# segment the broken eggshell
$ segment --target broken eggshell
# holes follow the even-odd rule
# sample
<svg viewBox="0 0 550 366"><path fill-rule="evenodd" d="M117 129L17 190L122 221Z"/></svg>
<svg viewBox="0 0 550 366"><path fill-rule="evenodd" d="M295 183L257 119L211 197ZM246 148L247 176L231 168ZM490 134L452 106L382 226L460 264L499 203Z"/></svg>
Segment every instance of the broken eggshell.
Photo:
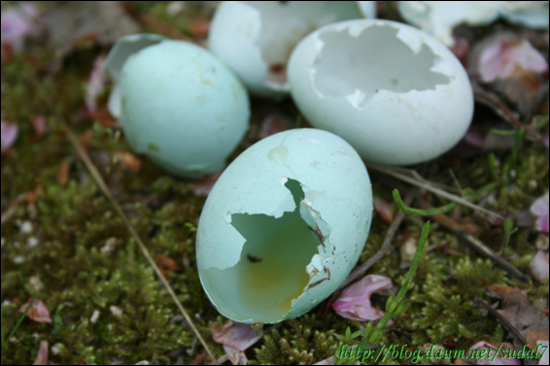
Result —
<svg viewBox="0 0 550 366"><path fill-rule="evenodd" d="M410 165L430 160L450 150L466 134L472 118L474 103L472 89L467 74L458 60L445 46L424 32L402 23L380 20L352 20L323 27L306 37L294 50L289 63L288 72L292 96L300 110L313 126L334 133L348 141L368 162L395 165Z"/></svg>
<svg viewBox="0 0 550 366"><path fill-rule="evenodd" d="M119 85L123 66L130 56L142 49L161 42L167 38L161 35L155 34L134 34L123 37L118 40L110 51L104 64L104 67L113 83L112 89L108 101L108 110L115 119L120 119L121 115L121 102L120 89Z"/></svg>
<svg viewBox="0 0 550 366"><path fill-rule="evenodd" d="M286 65L292 49L302 38L312 31L324 25L339 21L361 17L358 4L353 1L282 2L278 1L224 1L219 5L211 24L208 41L209 49L232 69L241 79L250 92L259 96L275 99L282 99L289 91L286 77ZM373 13L368 4L376 2L362 2L361 8Z"/></svg>
<svg viewBox="0 0 550 366"><path fill-rule="evenodd" d="M355 150L342 139L328 132L312 129L298 129L278 133L258 142L240 155L222 174L207 199L199 222L197 238L197 262L202 285L209 298L221 314L233 320L244 323L273 323L300 316L328 297L345 279L358 260L369 231L373 210L371 184L365 167Z"/></svg>
<svg viewBox="0 0 550 366"><path fill-rule="evenodd" d="M120 78L121 112L121 123L126 138L134 151L148 156L153 162L180 177L195 178L221 170L225 165L225 161L247 132L250 113L248 96L245 89L236 77L225 65L206 50L191 43L180 41L165 40L159 43L142 49L130 56L124 64Z"/></svg>
<svg viewBox="0 0 550 366"><path fill-rule="evenodd" d="M461 24L467 24L473 26L480 26L490 24L501 16L510 22L519 24L533 28L548 28L548 1L399 1L399 11L403 18L409 23L422 29L449 47L453 46L455 41L452 35L453 28Z"/></svg>

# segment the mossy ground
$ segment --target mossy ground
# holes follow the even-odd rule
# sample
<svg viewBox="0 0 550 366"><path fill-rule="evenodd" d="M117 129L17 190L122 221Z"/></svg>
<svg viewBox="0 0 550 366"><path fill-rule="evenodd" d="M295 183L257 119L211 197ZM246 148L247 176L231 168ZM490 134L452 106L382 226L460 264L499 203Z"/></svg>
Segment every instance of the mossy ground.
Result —
<svg viewBox="0 0 550 366"><path fill-rule="evenodd" d="M109 49L96 46L79 46L64 59L61 72L54 75L44 72L54 52L39 42L31 42L29 50L2 67L1 92L1 118L18 125L20 133L16 144L1 161L1 208L3 213L21 194L27 194L8 221L2 224L1 297L6 330L10 330L20 315L17 309L34 294L44 302L54 318L54 324L39 324L26 319L2 353L1 364L28 364L33 362L41 340L47 340L57 351L49 357L51 364L133 364L142 361L158 364L192 363L203 351L128 232L126 227L77 156L60 121L64 119L78 134L91 136L88 152L152 254L163 255L176 261L179 269L170 273L168 279L182 303L192 316L216 356L224 355L222 347L211 340L210 328L213 323L225 321L209 302L200 285L195 263L194 232L204 201L193 193L191 183L172 177L143 158L143 165L139 173L133 173L114 158L117 152L130 150L119 133L81 114L85 83L97 55ZM455 234L436 224L416 277L417 287L407 295L405 316L394 319L383 342L420 348L427 343L448 344L450 339L456 348L466 349L479 340L506 341L509 334L496 320L472 305L475 297L484 298L483 287L498 284L526 289L532 301L548 301L548 284L519 283L493 263L468 250ZM305 316L266 328L265 337L247 352L250 363L273 364L305 364L322 360L332 355L339 344L332 332L343 334L348 326L359 330L364 324L347 320L331 312L325 318L315 309ZM484 205L493 211L514 213L528 209L534 199L549 191L549 161L547 152L540 142L526 140L519 150L519 161L525 165L525 172L493 194L494 200ZM447 156L415 168L436 182L475 190L493 181L485 153L460 161ZM303 127L305 123L290 100L279 104L252 99L253 114L251 130L234 156L259 139L260 122L267 113L278 112L291 116ZM538 233L524 227L513 237L504 255L524 273L530 273L530 262L536 252L535 243ZM193 17L205 17L196 4L189 5L182 17L167 17L165 2L141 2L138 7L185 34ZM406 272L400 265L399 248L394 248L368 272L390 277L398 285ZM379 249L389 226L375 214L372 230L360 260L364 261ZM480 223L478 237L497 252L505 238L502 228ZM374 193L390 201L391 191L398 183L373 173ZM48 129L43 138L36 138L30 121L37 113L46 116ZM400 230L419 237L423 220L407 217ZM69 163L68 183L58 177L61 165ZM476 217L473 211L461 207L454 213L463 217ZM374 304L384 308L385 296L374 296ZM496 157L503 163L512 152L504 151ZM388 360L385 364L406 364L406 360ZM91 321L95 311L101 313L96 321ZM452 168L457 182L448 173Z"/></svg>

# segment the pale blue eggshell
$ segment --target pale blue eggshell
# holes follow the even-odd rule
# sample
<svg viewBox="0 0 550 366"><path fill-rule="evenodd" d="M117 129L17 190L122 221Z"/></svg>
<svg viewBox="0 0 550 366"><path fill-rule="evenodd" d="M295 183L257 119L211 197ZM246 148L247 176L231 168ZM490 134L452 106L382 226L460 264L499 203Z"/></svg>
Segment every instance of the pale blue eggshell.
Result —
<svg viewBox="0 0 550 366"><path fill-rule="evenodd" d="M240 82L224 64L207 51L189 42L167 40L145 48L130 56L123 67L120 82L120 88L122 111L122 125L126 138L134 151L147 155L157 164L176 175L188 178L195 178L224 169L227 158L239 143L247 130L250 113L248 95Z"/></svg>
<svg viewBox="0 0 550 366"><path fill-rule="evenodd" d="M344 140L328 132L312 129L298 129L279 133L254 144L229 165L215 185L206 202L199 222L197 238L197 263L202 284L209 298L222 315L237 321L248 323L272 323L300 316L321 302L340 286L355 265L364 246L371 224L373 206L371 185L365 166L356 151Z"/></svg>
<svg viewBox="0 0 550 366"><path fill-rule="evenodd" d="M405 165L421 163L435 158L445 153L460 141L469 128L473 116L474 104L473 91L466 71L449 49L428 34L405 24L384 20L352 20L326 26L308 35L293 51L288 68L288 74L292 97L300 110L313 126L334 133L348 141L367 162L380 164Z"/></svg>

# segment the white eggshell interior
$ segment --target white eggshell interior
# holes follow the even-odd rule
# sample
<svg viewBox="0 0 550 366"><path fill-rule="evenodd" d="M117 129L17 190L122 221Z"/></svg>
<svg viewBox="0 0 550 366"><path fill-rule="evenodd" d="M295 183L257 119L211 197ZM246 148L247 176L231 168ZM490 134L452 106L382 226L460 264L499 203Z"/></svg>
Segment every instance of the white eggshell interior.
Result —
<svg viewBox="0 0 550 366"><path fill-rule="evenodd" d="M422 31L400 23L378 20L354 20L326 26L309 35L298 45L292 55L288 69L292 96L301 111L313 126L332 132L344 138L369 162L396 165L408 165L430 160L451 149L462 137L468 129L473 113L473 94L467 74L460 63L446 47Z"/></svg>
<svg viewBox="0 0 550 366"><path fill-rule="evenodd" d="M335 135L320 130L302 129L279 133L257 143L245 151L225 170L208 197L200 219L197 237L197 261L202 284L211 301L225 317L244 323L272 323L302 315L327 297L342 283L356 263L367 238L372 216L372 193L369 177L360 158L350 145Z"/></svg>
<svg viewBox="0 0 550 366"><path fill-rule="evenodd" d="M225 165L226 160L247 132L250 113L248 96L242 84L228 68L208 51L191 43L179 41L164 41L158 44L147 47L132 55L124 65L120 83L120 91L122 103L122 126L126 137L133 150L146 155L157 164L176 175L188 178L195 178L221 170Z"/></svg>
<svg viewBox="0 0 550 366"><path fill-rule="evenodd" d="M288 85L286 77L286 66L290 55L294 47L304 36L323 25L346 19L360 18L360 14L356 2L350 1L317 1L313 2L301 1L224 1L217 9L210 28L208 43L210 50L231 67L241 79L250 92L260 96L278 99L288 93Z"/></svg>

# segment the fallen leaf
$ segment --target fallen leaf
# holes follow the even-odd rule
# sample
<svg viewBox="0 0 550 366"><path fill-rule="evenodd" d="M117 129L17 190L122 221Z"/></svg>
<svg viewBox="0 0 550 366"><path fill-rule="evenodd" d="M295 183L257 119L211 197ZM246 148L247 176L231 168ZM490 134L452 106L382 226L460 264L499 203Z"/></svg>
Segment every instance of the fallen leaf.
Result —
<svg viewBox="0 0 550 366"><path fill-rule="evenodd" d="M374 197L374 207L384 222L388 223L390 225L393 223L395 214L395 206L378 197Z"/></svg>
<svg viewBox="0 0 550 366"><path fill-rule="evenodd" d="M361 280L346 288L338 299L333 303L332 308L341 316L350 319L360 321L373 321L381 318L385 315L382 310L372 307L370 299L371 295L393 287L391 280L387 277L376 275L368 275Z"/></svg>
<svg viewBox="0 0 550 366"><path fill-rule="evenodd" d="M223 172L219 172L202 178L196 181L192 185L192 189L195 194L200 197L207 197L210 193L213 187Z"/></svg>
<svg viewBox="0 0 550 366"><path fill-rule="evenodd" d="M34 362L33 365L47 365L49 364L48 359L48 341L46 340L41 340L39 350Z"/></svg>
<svg viewBox="0 0 550 366"><path fill-rule="evenodd" d="M263 337L263 330L254 330L250 324L245 324L239 323L229 320L221 326L213 324L211 328L211 331L214 341L223 345L229 360L235 365L247 365L247 360L244 351L250 347Z"/></svg>
<svg viewBox="0 0 550 366"><path fill-rule="evenodd" d="M532 306L526 293L520 290L514 292L505 296L503 302L503 310L497 310L511 325L525 337L526 332L540 332L549 333L549 325L548 316L542 311ZM515 343L517 347L521 345Z"/></svg>
<svg viewBox="0 0 550 366"><path fill-rule="evenodd" d="M64 159L66 160L63 160L57 172L56 180L58 184L62 185L60 186L65 186L67 183L69 179L70 164L70 160L68 159Z"/></svg>
<svg viewBox="0 0 550 366"><path fill-rule="evenodd" d="M490 285L485 287L487 288L487 289L499 295L503 295L502 296L510 294L517 290L518 290L518 288L499 285Z"/></svg>
<svg viewBox="0 0 550 366"><path fill-rule="evenodd" d="M543 332L535 332L527 331L525 337L528 344L531 349L535 350L539 341L544 341L548 342L549 340L549 333Z"/></svg>
<svg viewBox="0 0 550 366"><path fill-rule="evenodd" d="M27 317L38 323L47 323L51 324L52 320L49 312L46 306L41 300L35 299L33 303L32 307L27 314ZM20 313L25 313L30 304L31 300L31 299L19 309Z"/></svg>
<svg viewBox="0 0 550 366"><path fill-rule="evenodd" d="M539 250L537 254L534 258L531 264L531 268L533 276L541 283L545 283L549 275L549 256L543 252Z"/></svg>
<svg viewBox="0 0 550 366"><path fill-rule="evenodd" d="M485 341L480 341L471 347L467 353L467 355L471 355L473 350L477 350L478 352L482 350L491 350L493 356L499 349L499 347L502 346L501 352L504 350L516 350L512 344L506 342L502 343L495 343L495 344ZM497 356L494 360L486 356L484 357L476 357L474 361L476 365L521 365L521 361L517 359L510 358Z"/></svg>
<svg viewBox="0 0 550 366"><path fill-rule="evenodd" d="M178 269L177 262L174 260L168 257L161 254L157 254L155 260L156 263L159 268L165 277L167 277L171 274L177 273Z"/></svg>
<svg viewBox="0 0 550 366"><path fill-rule="evenodd" d="M4 154L13 144L16 140L18 135L18 127L15 125L5 121L1 121L1 153Z"/></svg>
<svg viewBox="0 0 550 366"><path fill-rule="evenodd" d="M549 193L540 198L535 201L531 206L530 210L533 215L537 217L537 220L535 224L535 228L540 232L549 233Z"/></svg>
<svg viewBox="0 0 550 366"><path fill-rule="evenodd" d="M134 155L134 154L127 152L116 152L114 156L115 159L119 161L134 174L139 172L141 169L142 164L141 160Z"/></svg>

